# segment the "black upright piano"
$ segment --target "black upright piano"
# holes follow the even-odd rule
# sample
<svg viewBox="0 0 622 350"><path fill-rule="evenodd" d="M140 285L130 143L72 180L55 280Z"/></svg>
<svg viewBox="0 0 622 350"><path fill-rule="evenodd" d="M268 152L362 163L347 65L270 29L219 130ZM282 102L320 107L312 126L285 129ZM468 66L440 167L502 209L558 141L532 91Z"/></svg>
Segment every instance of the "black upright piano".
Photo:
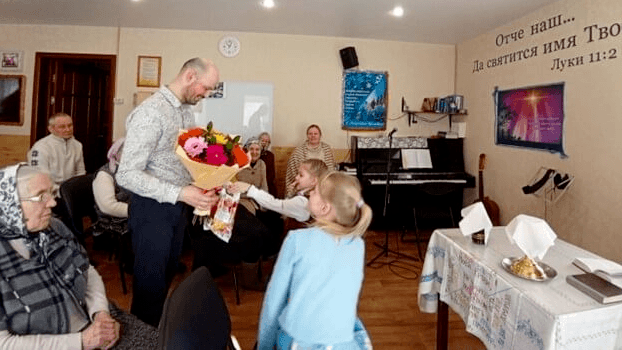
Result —
<svg viewBox="0 0 622 350"><path fill-rule="evenodd" d="M374 215L374 225L406 227L411 227L414 211L434 213L435 210L452 210L456 225L460 218L460 211L463 205L463 188L475 188L475 177L465 172L463 153L463 139L408 137L381 138L352 136L351 147L354 162L352 167L363 187L363 195L366 202L371 205ZM432 168L403 168L402 149L428 149ZM385 194L388 188L388 203L386 219L383 217ZM390 181L387 187L387 177Z"/></svg>

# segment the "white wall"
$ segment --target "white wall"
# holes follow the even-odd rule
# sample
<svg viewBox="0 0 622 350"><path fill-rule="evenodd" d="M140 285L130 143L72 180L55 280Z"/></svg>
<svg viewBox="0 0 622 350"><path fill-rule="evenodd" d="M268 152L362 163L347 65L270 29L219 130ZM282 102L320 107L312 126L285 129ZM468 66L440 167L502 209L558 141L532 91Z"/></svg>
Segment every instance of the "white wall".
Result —
<svg viewBox="0 0 622 350"><path fill-rule="evenodd" d="M244 33L225 33L221 32L90 27L0 25L0 36L2 40L0 47L25 50L25 71L28 87L25 123L23 127L0 126L0 134L28 135L30 131L33 74L35 52L60 52L116 54L118 45L116 97L124 102L115 106L114 125L114 139L124 135L124 120L132 108L133 93L149 89L136 87L137 55L153 55L162 57L162 82L167 83L174 77L185 60L197 56L207 57L215 61L221 72L221 80L252 81L265 81L274 83L274 125L273 145L278 146L295 146L304 140L304 131L309 124L316 123L323 128L324 140L336 148L348 148L349 133L341 130L342 65L338 50L346 46L355 46L361 69L367 70L388 71L389 115L387 130L398 127L398 135L417 135L428 136L449 128L446 120L433 124L418 123L409 128L406 118L391 120L400 117L401 98L405 97L412 109L418 109L424 97L453 94L455 71L455 47L451 45L436 45L326 37ZM217 42L224 34L236 34L241 42L241 52L236 58L224 58L217 52ZM368 131L367 135L377 135Z"/></svg>
<svg viewBox="0 0 622 350"><path fill-rule="evenodd" d="M29 135L31 130L31 122L35 52L50 52L104 54L116 54L117 42L117 29L106 27L49 26L17 25L0 25L0 48L5 49L24 50L23 72L9 74L26 74L26 97L24 123L21 127L0 125L0 134L23 135Z"/></svg>
<svg viewBox="0 0 622 350"><path fill-rule="evenodd" d="M557 2L534 13L457 46L457 91L465 96L469 109L465 156L468 170L474 174L478 171L478 154L487 153L489 160L484 176L486 193L500 205L504 225L520 212L544 218L544 200L522 192L521 187L526 185L541 166L573 174L576 180L561 199L549 208L548 221L561 238L615 260L622 261L619 248L622 244L622 178L622 142L617 134L621 129L622 92L620 81L622 73L622 36L620 29L622 18L622 2L615 0L566 0ZM548 152L494 145L494 107L492 95L495 86L506 89L560 82L565 82L565 150L569 157L565 159ZM537 56L493 67L487 66L492 59L514 52L537 46ZM587 27L595 24L615 33L602 40L589 40ZM522 30L524 34L522 39L497 46L497 37ZM555 59L565 60L583 57L583 64L559 69L554 66ZM544 44L566 38L565 48L544 54ZM609 59L590 63L590 53L605 51ZM531 26L546 20L547 31L532 35ZM558 26L548 26L548 19L559 16L563 19ZM474 70L475 61L483 62L484 70ZM567 38L576 36L576 46L568 45ZM477 195L471 191L472 199Z"/></svg>

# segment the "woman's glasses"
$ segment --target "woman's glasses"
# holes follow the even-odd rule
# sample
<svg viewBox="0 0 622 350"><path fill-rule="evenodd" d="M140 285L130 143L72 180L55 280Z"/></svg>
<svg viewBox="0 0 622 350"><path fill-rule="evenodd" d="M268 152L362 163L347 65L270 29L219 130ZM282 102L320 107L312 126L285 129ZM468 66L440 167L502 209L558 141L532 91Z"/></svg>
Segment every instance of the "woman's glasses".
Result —
<svg viewBox="0 0 622 350"><path fill-rule="evenodd" d="M56 198L58 195L58 190L57 188L54 188L35 196L24 198L19 199L22 201L39 202L46 202L53 198Z"/></svg>

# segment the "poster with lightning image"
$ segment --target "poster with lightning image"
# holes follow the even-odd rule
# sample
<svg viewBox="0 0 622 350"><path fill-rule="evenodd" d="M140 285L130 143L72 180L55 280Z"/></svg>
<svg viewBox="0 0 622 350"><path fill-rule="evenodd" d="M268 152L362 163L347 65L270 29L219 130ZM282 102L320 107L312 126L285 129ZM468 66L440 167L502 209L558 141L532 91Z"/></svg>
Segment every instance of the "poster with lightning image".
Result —
<svg viewBox="0 0 622 350"><path fill-rule="evenodd" d="M552 84L504 90L494 89L496 124L496 144L529 148L559 153L562 158L566 157L563 145L564 129L564 83L556 83Z"/></svg>
<svg viewBox="0 0 622 350"><path fill-rule="evenodd" d="M385 130L387 117L387 72L357 71L349 71L345 70L343 74L343 104L342 129L347 130Z"/></svg>

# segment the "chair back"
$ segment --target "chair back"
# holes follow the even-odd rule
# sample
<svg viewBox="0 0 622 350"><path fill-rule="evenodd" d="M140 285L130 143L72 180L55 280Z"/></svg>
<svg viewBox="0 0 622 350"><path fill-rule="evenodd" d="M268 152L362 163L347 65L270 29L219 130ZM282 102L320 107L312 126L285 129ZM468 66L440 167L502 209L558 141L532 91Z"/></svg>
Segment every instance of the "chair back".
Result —
<svg viewBox="0 0 622 350"><path fill-rule="evenodd" d="M176 288L165 302L163 313L159 324L158 349L174 350L215 349L227 349L231 342L231 323L229 313L224 300L217 286L206 267L202 266L197 269Z"/></svg>
<svg viewBox="0 0 622 350"><path fill-rule="evenodd" d="M93 173L73 177L67 180L60 185L60 190L61 198L65 205L68 218L67 224L77 237L81 237L84 235L83 218L88 216L94 224L97 218L94 207L94 199L92 185L94 178Z"/></svg>

